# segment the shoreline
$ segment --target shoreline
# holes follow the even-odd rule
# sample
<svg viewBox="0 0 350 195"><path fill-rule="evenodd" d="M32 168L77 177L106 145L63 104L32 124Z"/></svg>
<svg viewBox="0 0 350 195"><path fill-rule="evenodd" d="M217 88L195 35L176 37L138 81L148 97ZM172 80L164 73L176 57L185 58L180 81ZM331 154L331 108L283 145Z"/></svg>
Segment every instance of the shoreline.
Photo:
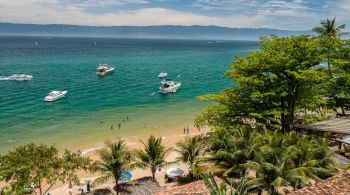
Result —
<svg viewBox="0 0 350 195"><path fill-rule="evenodd" d="M185 138L207 133L210 130L206 127L202 128L201 127L201 131L195 130L195 132L193 127L192 132L183 134L184 133L172 134L165 136L154 135L157 137L162 137L162 145L167 148L172 148L176 147L176 143L185 139ZM170 167L176 165L183 169L187 174L188 168L186 164L176 162L176 158L178 157L178 153L174 151L171 151L166 158L166 160L171 163L166 167ZM144 147L139 140L145 140L152 134L148 134L150 135L138 136L136 137L141 138L136 142L132 141L126 137L122 138L126 141L127 146L129 150L142 149ZM106 146L100 146L96 147L87 148L81 151L83 156L88 157L92 160L99 160L99 157L97 151L105 147ZM77 173L82 184L87 180L93 180L97 178L101 173L95 173L80 171ZM68 188L68 183L59 183L54 186L50 191L51 194L67 194ZM138 168L132 171L133 176L132 180L134 180L145 177L151 176L150 170L146 169L146 170ZM164 176L165 172L156 172L156 179L161 186L165 186ZM97 186L92 189L109 188L113 189L113 183L114 182L110 181L105 184ZM74 194L78 194L77 189L76 191L77 186L74 186L71 190Z"/></svg>

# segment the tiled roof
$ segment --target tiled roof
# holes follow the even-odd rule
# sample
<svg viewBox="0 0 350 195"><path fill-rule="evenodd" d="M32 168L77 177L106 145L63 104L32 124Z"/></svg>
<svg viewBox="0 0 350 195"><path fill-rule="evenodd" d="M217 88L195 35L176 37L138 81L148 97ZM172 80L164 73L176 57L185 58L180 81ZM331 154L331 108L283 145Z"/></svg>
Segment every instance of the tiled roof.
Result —
<svg viewBox="0 0 350 195"><path fill-rule="evenodd" d="M300 189L289 194L294 195L349 195L350 193L350 171L346 171L338 173L334 176L310 186Z"/></svg>
<svg viewBox="0 0 350 195"><path fill-rule="evenodd" d="M207 188L202 180L198 180L200 181L197 181L183 185L182 185L171 187L163 192L160 192L154 195L208 195L210 194ZM215 178L215 179L219 186L221 184L222 180L216 177Z"/></svg>

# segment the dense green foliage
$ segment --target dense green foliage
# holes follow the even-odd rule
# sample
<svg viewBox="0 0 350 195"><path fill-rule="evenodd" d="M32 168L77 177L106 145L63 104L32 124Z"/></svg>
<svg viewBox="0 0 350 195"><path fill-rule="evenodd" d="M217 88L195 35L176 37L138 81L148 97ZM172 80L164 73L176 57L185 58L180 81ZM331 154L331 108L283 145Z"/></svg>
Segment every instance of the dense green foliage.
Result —
<svg viewBox="0 0 350 195"><path fill-rule="evenodd" d="M213 126L227 127L232 125L241 124L247 124L251 126L262 126L272 129L279 129L282 131L290 131L295 123L296 115L302 111L306 110L318 112L321 108L326 109L334 109L338 106L342 107L347 105L349 97L349 62L349 49L346 43L335 37L321 37L316 39L306 35L301 36L283 37L272 36L271 38L261 37L260 50L251 52L250 54L244 57L238 57L231 65L232 69L228 71L226 75L230 77L237 87L233 88L228 88L217 94L211 94L200 97L200 99L218 102L218 104L207 107L206 112L197 117L197 123ZM332 65L329 71L324 67L323 62L328 62ZM332 72L331 77L328 72Z"/></svg>
<svg viewBox="0 0 350 195"><path fill-rule="evenodd" d="M73 153L66 151L63 157L59 157L57 149L53 146L29 144L24 146L21 146L1 157L0 174L0 178L8 183L10 187L5 191L10 194L24 194L29 192L33 192L36 194L46 194L51 188L55 184L59 181L64 182L73 180L76 181L77 177L75 173L77 170L86 169L89 167L90 163L89 159L80 156L80 153Z"/></svg>
<svg viewBox="0 0 350 195"><path fill-rule="evenodd" d="M158 168L161 168L167 164L165 160L166 155L168 154L171 149L171 148L167 149L161 144L162 140L162 138L156 138L152 135L148 138L147 143L141 142L144 146L144 150L136 150L136 156L138 159L137 166L143 168L148 168L150 169L152 174L152 178L155 179L155 173Z"/></svg>
<svg viewBox="0 0 350 195"><path fill-rule="evenodd" d="M228 129L219 129L211 134L207 144L211 147L210 152L207 158L218 169L214 169L215 173L227 178L240 178L245 180L243 188L248 189L253 186L261 188L273 193L280 187L285 186L289 186L296 189L308 184L312 181L317 181L329 177L338 170L333 165L331 157L331 153L328 147L327 143L324 139L303 137L294 133L290 133L284 134L277 131L274 132L266 130L261 132L248 127L232 127ZM255 172L255 177L247 179L247 174Z"/></svg>
<svg viewBox="0 0 350 195"><path fill-rule="evenodd" d="M337 115L345 115L344 107L349 107L350 103L350 48L349 40L340 40L341 31L346 25L335 26L335 20L328 19L314 29L320 36L310 36L306 35L287 37L270 36L272 38L262 37L259 50L250 52L246 57L237 57L226 75L232 79L234 86L223 90L217 94L211 94L200 97L200 99L217 102L205 108L206 112L196 117L196 123L208 125L214 129L206 143L210 150L205 159L214 166L213 173L228 178L241 178L245 189L252 187L263 189L271 194L275 194L284 187L289 187L297 189L316 181L329 177L337 171L333 164L330 151L326 140L315 136L307 137L292 132L297 116L302 116L302 122L309 122L326 119L326 112L338 111ZM221 190L206 179L209 188L216 188L212 194L219 194ZM337 108L341 108L343 112L339 112ZM252 172L256 177L251 177Z"/></svg>

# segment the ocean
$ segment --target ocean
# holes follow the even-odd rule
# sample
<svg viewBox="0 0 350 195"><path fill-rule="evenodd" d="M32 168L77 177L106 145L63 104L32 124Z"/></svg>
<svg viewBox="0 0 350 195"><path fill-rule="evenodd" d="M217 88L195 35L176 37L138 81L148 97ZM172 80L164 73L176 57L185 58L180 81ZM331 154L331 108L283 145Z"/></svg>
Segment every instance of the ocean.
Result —
<svg viewBox="0 0 350 195"><path fill-rule="evenodd" d="M209 103L200 101L196 97L207 94L218 92L225 87L234 86L230 79L224 77L224 73L229 69L229 65L234 59L234 55L245 55L258 48L258 42L252 41L224 41L190 40L132 39L102 38L15 37L0 37L0 76L6 76L19 72L33 75L33 79L29 81L0 81L0 153L10 150L17 146L32 142L37 143L54 144L60 149L68 148L81 149L94 146L98 146L105 141L123 137L125 138L152 134L165 136L182 132L182 126L191 124L195 115L203 111L203 107ZM162 71L168 72L168 78L182 83L182 87L174 94L158 94L160 80L157 76ZM43 98L52 90L68 90L67 96L55 102L49 103L44 102ZM102 63L106 63L116 68L115 73L99 78L95 73L97 66Z"/></svg>

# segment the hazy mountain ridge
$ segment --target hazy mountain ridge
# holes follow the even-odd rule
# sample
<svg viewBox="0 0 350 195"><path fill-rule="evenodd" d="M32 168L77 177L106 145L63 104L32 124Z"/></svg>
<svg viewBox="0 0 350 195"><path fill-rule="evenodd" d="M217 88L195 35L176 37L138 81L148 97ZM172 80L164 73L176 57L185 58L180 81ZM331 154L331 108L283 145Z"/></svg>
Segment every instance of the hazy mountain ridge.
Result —
<svg viewBox="0 0 350 195"><path fill-rule="evenodd" d="M18 36L16 35L39 36L75 36L98 37L108 37L131 38L170 38L193 39L233 39L256 40L261 36L268 36L272 34L283 36L306 34L310 34L312 31L293 31L273 29L263 28L233 28L214 26L201 26L197 25L191 26L176 26L172 25L152 26L89 26L69 25L51 24L47 25L33 24L0 23L0 35L11 35Z"/></svg>

